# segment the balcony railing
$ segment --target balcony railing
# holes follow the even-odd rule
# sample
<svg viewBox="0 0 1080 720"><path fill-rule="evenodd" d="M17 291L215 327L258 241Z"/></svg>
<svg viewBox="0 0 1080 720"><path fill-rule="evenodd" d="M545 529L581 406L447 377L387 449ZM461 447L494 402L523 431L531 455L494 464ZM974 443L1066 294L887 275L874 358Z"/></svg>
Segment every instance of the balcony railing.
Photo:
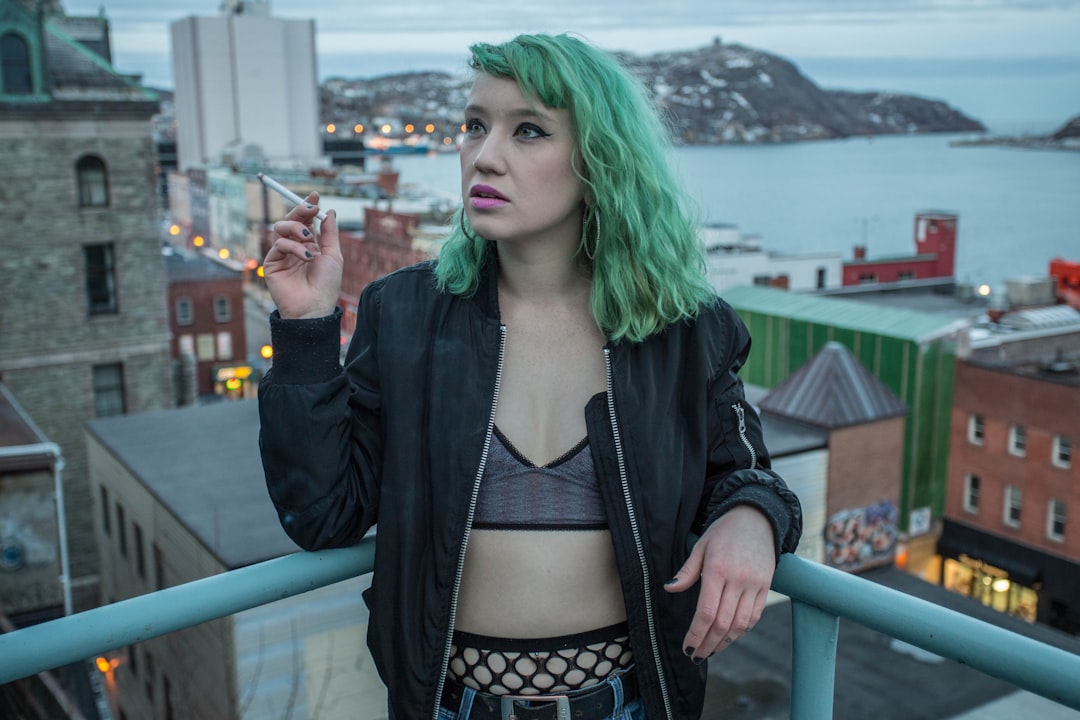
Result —
<svg viewBox="0 0 1080 720"><path fill-rule="evenodd" d="M846 573L787 554L777 568L773 588L791 599L793 631L791 714L792 720L823 720L832 719L836 656L840 616L967 666L1080 711L1080 656ZM374 541L371 537L356 547L322 552L298 553L0 635L0 685L11 681L364 574L373 567Z"/></svg>

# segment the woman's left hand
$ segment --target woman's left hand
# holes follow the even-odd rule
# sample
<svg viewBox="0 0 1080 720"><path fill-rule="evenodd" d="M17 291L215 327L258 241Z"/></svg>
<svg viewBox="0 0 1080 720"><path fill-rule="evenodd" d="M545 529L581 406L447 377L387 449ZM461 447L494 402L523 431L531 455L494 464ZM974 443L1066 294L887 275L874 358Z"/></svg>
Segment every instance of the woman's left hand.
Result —
<svg viewBox="0 0 1080 720"><path fill-rule="evenodd" d="M733 508L712 523L695 545L688 559L665 588L669 592L684 592L701 579L701 588L695 614L683 643L684 652L696 662L726 648L752 628L758 621L765 606L776 565L773 530L765 515L752 506L741 505Z"/></svg>

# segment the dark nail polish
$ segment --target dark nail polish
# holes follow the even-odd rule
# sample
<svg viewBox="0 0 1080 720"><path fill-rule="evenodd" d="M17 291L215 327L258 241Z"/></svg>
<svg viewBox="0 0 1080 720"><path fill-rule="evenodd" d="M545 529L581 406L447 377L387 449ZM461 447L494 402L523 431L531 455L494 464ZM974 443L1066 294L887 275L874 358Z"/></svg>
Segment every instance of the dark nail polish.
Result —
<svg viewBox="0 0 1080 720"><path fill-rule="evenodd" d="M678 582L678 577L674 577L669 580L664 584L669 586L674 584Z"/></svg>
<svg viewBox="0 0 1080 720"><path fill-rule="evenodd" d="M691 658L696 648L692 647L685 647L683 651L686 656Z"/></svg>
<svg viewBox="0 0 1080 720"><path fill-rule="evenodd" d="M311 234L309 230L305 228L306 229L303 229L302 233L305 237L309 237Z"/></svg>
<svg viewBox="0 0 1080 720"><path fill-rule="evenodd" d="M306 207L309 208L309 209L314 207L314 205L310 204L306 204Z"/></svg>
<svg viewBox="0 0 1080 720"><path fill-rule="evenodd" d="M696 657L698 658L693 658L692 661L695 665L699 665L703 663L704 662L706 658L704 657Z"/></svg>
<svg viewBox="0 0 1080 720"><path fill-rule="evenodd" d="M311 252L307 251L305 251L305 254L306 258L311 259L313 256Z"/></svg>

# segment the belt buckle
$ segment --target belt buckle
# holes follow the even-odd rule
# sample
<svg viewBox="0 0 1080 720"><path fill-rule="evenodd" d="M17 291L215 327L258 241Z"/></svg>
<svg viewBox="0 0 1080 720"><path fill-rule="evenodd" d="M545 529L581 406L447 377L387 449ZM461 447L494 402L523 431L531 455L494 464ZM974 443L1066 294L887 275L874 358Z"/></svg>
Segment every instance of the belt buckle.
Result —
<svg viewBox="0 0 1080 720"><path fill-rule="evenodd" d="M515 702L522 701L534 703L539 702L554 702L556 706L556 716L558 720L571 720L570 701L567 695L533 696L521 696L501 695L501 720L518 720L515 711Z"/></svg>

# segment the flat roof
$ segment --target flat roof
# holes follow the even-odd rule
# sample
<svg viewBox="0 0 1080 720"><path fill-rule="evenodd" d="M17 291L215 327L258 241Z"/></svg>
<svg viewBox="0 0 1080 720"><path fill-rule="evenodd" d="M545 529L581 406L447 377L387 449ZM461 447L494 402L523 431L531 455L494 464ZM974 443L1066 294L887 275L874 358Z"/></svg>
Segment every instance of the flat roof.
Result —
<svg viewBox="0 0 1080 720"><path fill-rule="evenodd" d="M919 343L935 339L952 329L957 321L955 317L938 315L921 311L885 306L859 301L799 293L761 286L745 285L726 289L720 296L737 310L778 316L830 326L897 338Z"/></svg>
<svg viewBox="0 0 1080 720"><path fill-rule="evenodd" d="M88 423L88 431L122 463L179 521L229 570L295 552L299 549L283 531L267 491L258 448L259 421L256 400L223 400L212 404L95 419Z"/></svg>

